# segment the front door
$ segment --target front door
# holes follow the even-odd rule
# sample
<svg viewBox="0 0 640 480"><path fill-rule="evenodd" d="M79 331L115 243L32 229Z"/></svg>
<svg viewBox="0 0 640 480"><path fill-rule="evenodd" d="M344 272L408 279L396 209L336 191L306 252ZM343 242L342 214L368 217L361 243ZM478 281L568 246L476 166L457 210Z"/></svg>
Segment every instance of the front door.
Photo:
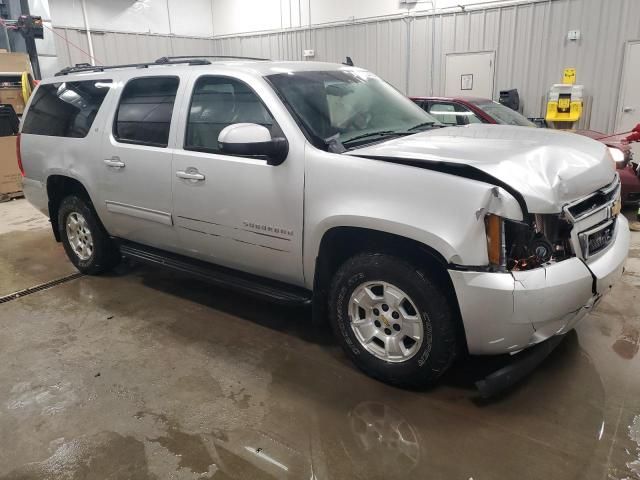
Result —
<svg viewBox="0 0 640 480"><path fill-rule="evenodd" d="M110 133L105 136L102 150L101 179L99 193L104 211L103 222L112 235L153 246L174 250L177 243L177 236L173 227L171 187L172 176L172 149L168 148L175 99L179 84L179 78L174 76L155 76L131 79L125 84L111 118L107 120Z"/></svg>
<svg viewBox="0 0 640 480"><path fill-rule="evenodd" d="M267 105L250 85L238 79L226 76L203 75L192 79L193 87L189 105L185 105L181 123L185 131L177 136L183 143L183 148L176 148L173 160L173 190L175 223L183 253L224 266L297 284L302 284L302 229L304 170L302 145L290 143L289 155L281 165L269 165L265 158L224 155L218 147L218 136L226 126L238 123L260 124L281 136L280 127Z"/></svg>

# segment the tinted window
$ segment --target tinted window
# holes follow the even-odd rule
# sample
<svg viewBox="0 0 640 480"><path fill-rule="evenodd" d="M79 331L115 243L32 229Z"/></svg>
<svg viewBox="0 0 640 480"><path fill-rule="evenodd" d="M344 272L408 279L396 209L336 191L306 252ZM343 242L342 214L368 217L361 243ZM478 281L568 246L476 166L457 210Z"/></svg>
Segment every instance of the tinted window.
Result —
<svg viewBox="0 0 640 480"><path fill-rule="evenodd" d="M196 83L193 93L187 126L185 145L186 149L203 151L215 153L219 152L218 139L220 132L228 125L239 123L253 123L262 125L271 130L274 120L257 95L252 89L242 82L227 77L202 77Z"/></svg>
<svg viewBox="0 0 640 480"><path fill-rule="evenodd" d="M25 118L22 132L28 134L81 138L87 135L102 103L111 85L111 80L90 80L92 81L64 82L40 85L35 94Z"/></svg>
<svg viewBox="0 0 640 480"><path fill-rule="evenodd" d="M441 103L433 102L429 108L429 113L435 117L441 122L447 125L457 126L462 125L466 125L474 123L483 123L481 119L476 114L464 107L458 104L446 103Z"/></svg>
<svg viewBox="0 0 640 480"><path fill-rule="evenodd" d="M521 114L497 102L491 101L486 101L484 102L475 102L476 106L485 112L500 124L530 127L536 127L536 125Z"/></svg>
<svg viewBox="0 0 640 480"><path fill-rule="evenodd" d="M444 124L449 126L454 125L458 126L457 116L456 111L454 105L450 104L440 103L435 103L430 106L429 113L439 121Z"/></svg>
<svg viewBox="0 0 640 480"><path fill-rule="evenodd" d="M463 112L465 116L465 120L467 124L479 124L484 123L482 119L475 113L468 109L463 107L460 107L461 112Z"/></svg>
<svg viewBox="0 0 640 480"><path fill-rule="evenodd" d="M148 77L131 80L127 83L123 91L114 124L114 135L119 142L149 145L161 147L166 147L168 143L169 131L175 98L179 82L178 77Z"/></svg>

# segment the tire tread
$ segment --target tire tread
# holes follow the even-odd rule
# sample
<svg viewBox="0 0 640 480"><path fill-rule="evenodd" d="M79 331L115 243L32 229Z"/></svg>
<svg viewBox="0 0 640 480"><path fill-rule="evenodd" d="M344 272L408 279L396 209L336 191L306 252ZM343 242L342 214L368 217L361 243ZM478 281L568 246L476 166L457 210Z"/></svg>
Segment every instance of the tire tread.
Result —
<svg viewBox="0 0 640 480"><path fill-rule="evenodd" d="M74 195L69 195L63 199L58 210L58 226L60 237L67 255L76 268L81 272L90 275L98 275L110 270L120 262L120 254L118 249L102 224L90 201L81 197ZM90 228L94 244L94 254L88 261L82 261L76 256L68 242L66 232L66 217L71 211L76 211L82 214L85 218Z"/></svg>
<svg viewBox="0 0 640 480"><path fill-rule="evenodd" d="M454 308L448 303L447 296L424 268L417 267L402 258L384 253L366 252L354 256L343 263L334 276L330 286L329 305L331 325L343 348L356 365L368 375L386 383L401 387L420 388L432 385L452 364L457 354L459 344L454 321ZM437 339L438 345L436 349L432 344L430 353L425 363L428 368L420 368L418 373L404 374L398 373L394 367L404 364L391 364L373 357L365 350L356 355L353 350L344 340L339 318L338 305L344 305L345 285L361 271L394 271L393 275L400 275L408 279L413 288L421 288L428 293L431 300L429 319L432 329L432 338ZM406 362L412 362L417 357L414 357Z"/></svg>

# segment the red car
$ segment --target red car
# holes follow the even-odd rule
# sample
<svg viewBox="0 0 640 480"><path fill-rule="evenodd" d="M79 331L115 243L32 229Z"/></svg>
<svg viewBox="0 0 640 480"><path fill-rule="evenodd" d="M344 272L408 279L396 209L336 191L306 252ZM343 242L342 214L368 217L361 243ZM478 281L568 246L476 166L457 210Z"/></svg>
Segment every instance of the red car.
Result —
<svg viewBox="0 0 640 480"><path fill-rule="evenodd" d="M530 127L539 126L519 113L497 102L485 98L463 97L452 98L446 97L412 97L413 101L445 125L452 126L466 125L476 123L503 124ZM634 162L632 153L629 143L625 140L624 135L610 136L599 132L588 130L576 130L575 133L601 141L611 148L611 152L616 162L622 185L622 201L627 204L640 204L640 170L638 164Z"/></svg>

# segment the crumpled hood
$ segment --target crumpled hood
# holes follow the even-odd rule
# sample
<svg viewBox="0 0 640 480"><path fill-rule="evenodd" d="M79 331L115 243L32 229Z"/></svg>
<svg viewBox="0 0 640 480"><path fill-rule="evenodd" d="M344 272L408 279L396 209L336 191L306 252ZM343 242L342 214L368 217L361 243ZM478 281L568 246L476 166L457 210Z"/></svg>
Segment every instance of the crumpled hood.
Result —
<svg viewBox="0 0 640 480"><path fill-rule="evenodd" d="M524 199L530 213L558 213L565 204L585 196L611 183L615 177L615 166L604 144L583 136L554 130L498 125L471 125L464 127L451 127L432 130L349 151L348 155L393 158L428 162L443 162L468 165L494 177L518 191Z"/></svg>

